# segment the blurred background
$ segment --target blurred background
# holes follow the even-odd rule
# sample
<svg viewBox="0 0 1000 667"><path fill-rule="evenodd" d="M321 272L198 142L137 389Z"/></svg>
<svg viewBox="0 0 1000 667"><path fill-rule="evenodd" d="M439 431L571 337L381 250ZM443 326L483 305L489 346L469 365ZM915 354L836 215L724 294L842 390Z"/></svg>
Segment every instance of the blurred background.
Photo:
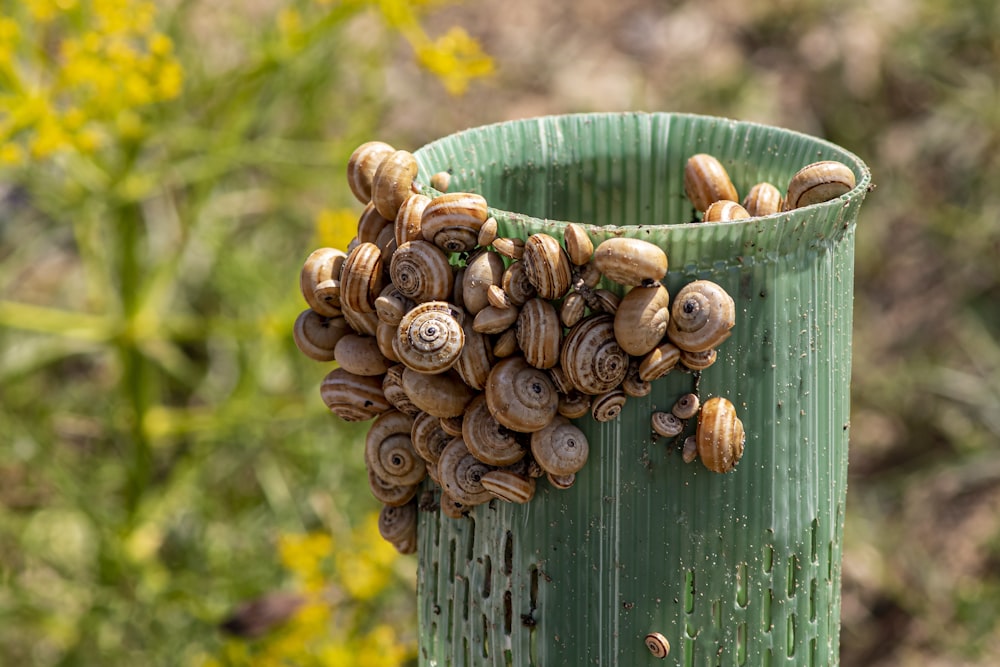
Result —
<svg viewBox="0 0 1000 667"><path fill-rule="evenodd" d="M378 535L358 440L365 428L346 425L327 413L316 391L325 370L296 351L290 329L303 304L296 280L306 254L323 245L346 247L360 211L343 178L347 156L361 142L377 138L409 150L466 127L540 114L620 110L685 111L758 121L821 136L858 154L872 167L875 183L858 224L851 460L844 568L842 659L844 665L994 665L1000 663L1000 72L1000 8L994 0L845 0L556 1L306 0L0 0L0 656L10 665L415 665L415 559L399 556Z"/></svg>

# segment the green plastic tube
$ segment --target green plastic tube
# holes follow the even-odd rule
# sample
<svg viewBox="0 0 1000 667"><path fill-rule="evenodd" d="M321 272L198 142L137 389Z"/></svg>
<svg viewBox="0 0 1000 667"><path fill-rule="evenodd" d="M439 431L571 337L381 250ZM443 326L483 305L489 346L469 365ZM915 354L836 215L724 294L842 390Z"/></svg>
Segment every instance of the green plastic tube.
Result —
<svg viewBox="0 0 1000 667"><path fill-rule="evenodd" d="M595 242L617 235L646 239L666 249L670 269L664 283L672 294L693 279L710 279L722 285L736 300L737 320L731 338L719 347L717 363L700 374L700 397L725 396L734 403L747 431L745 453L734 472L722 475L683 461L676 440L653 437L649 417L693 389L695 375L676 371L655 382L649 396L629 400L618 420L600 424L588 417L576 421L591 441L591 457L571 488L559 491L541 480L535 498L524 506L495 501L475 508L467 519L454 520L429 511L420 513L418 585L421 664L441 666L728 665L829 665L838 664L841 566L848 447L855 222L872 177L860 158L830 143L788 130L716 118L662 112L558 116L509 122L468 130L433 142L416 151L422 179L445 169L453 174L449 191L474 191L485 195L504 235L522 237L542 231L561 239L564 220L585 224ZM683 189L684 162L694 153L711 153L725 165L741 195L760 180L784 190L795 171L816 160L838 160L853 169L858 184L850 193L826 203L761 218L725 223L697 224ZM643 639L656 631L670 641L666 659L654 658Z"/></svg>

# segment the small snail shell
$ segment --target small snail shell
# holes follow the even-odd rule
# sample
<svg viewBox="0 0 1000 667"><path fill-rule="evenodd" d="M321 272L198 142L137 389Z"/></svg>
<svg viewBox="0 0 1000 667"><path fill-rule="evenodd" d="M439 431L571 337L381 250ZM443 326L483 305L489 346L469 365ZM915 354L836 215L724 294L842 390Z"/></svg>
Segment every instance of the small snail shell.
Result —
<svg viewBox="0 0 1000 667"><path fill-rule="evenodd" d="M745 434L742 422L737 416L734 405L727 399L720 397L714 397L705 401L700 414L696 435L698 454L705 466L714 472L725 473L733 469L742 456L744 450Z"/></svg>
<svg viewBox="0 0 1000 667"><path fill-rule="evenodd" d="M347 177L349 188L356 198L363 204L367 204L372 198L372 182L378 166L385 158L396 151L393 147L383 142L371 141L361 145L353 152L348 161L347 172Z"/></svg>
<svg viewBox="0 0 1000 667"><path fill-rule="evenodd" d="M414 448L417 452L427 463L434 464L439 460L441 452L454 437L446 432L441 426L440 418L436 417L425 412L421 411L415 415L411 431L411 441Z"/></svg>
<svg viewBox="0 0 1000 667"><path fill-rule="evenodd" d="M404 315L398 326L396 343L394 348L401 362L413 370L431 374L444 372L453 366L461 354L465 341L465 337L462 324L463 314L445 301L429 301L417 305Z"/></svg>
<svg viewBox="0 0 1000 667"><path fill-rule="evenodd" d="M406 504L415 497L420 485L419 484L407 485L401 485L393 484L381 479L369 466L367 473L369 488L373 496L382 503L389 506L401 506Z"/></svg>
<svg viewBox="0 0 1000 667"><path fill-rule="evenodd" d="M785 200L785 210L790 210L827 201L841 196L851 191L856 185L855 175L851 169L842 163L835 161L820 161L808 165L797 172L790 180Z"/></svg>
<svg viewBox="0 0 1000 667"><path fill-rule="evenodd" d="M594 397L591 407L591 415L596 422L605 422L612 421L618 417L623 409L627 399L625 392L619 388Z"/></svg>
<svg viewBox="0 0 1000 667"><path fill-rule="evenodd" d="M384 219L375 208L373 203L369 202L359 219L357 230L357 237L359 243L367 242L377 244L378 237L384 228L392 224L392 221Z"/></svg>
<svg viewBox="0 0 1000 667"><path fill-rule="evenodd" d="M475 331L469 318L466 318L462 325L465 336L465 341L460 356L453 367L465 384L477 390L485 390L486 383L494 362L494 356L488 336Z"/></svg>
<svg viewBox="0 0 1000 667"><path fill-rule="evenodd" d="M343 264L347 256L344 252L333 248L320 248L313 251L305 261L300 274L300 291L307 304L318 313L330 317L340 316L340 308L339 291L328 300L317 296L315 292L319 284L332 279L339 281Z"/></svg>
<svg viewBox="0 0 1000 667"><path fill-rule="evenodd" d="M423 213L432 200L427 196L420 194L415 194L406 199L400 207L393 224L394 237L397 247L414 240L423 240L421 222Z"/></svg>
<svg viewBox="0 0 1000 667"><path fill-rule="evenodd" d="M684 183L685 193L696 210L704 212L714 201L725 200L738 201L738 194L724 166L713 156L706 154L697 154L690 157L685 164Z"/></svg>
<svg viewBox="0 0 1000 667"><path fill-rule="evenodd" d="M555 489L565 490L571 487L575 482L576 477L575 474L563 475L555 475L551 473L546 473L547 480Z"/></svg>
<svg viewBox="0 0 1000 667"><path fill-rule="evenodd" d="M671 371L676 366L680 359L681 350L672 343L666 342L656 347L643 358L639 366L639 375L640 379L651 382L662 377Z"/></svg>
<svg viewBox="0 0 1000 667"><path fill-rule="evenodd" d="M577 389L585 393L594 395L606 392L618 386L625 379L629 361L627 353L620 347L615 338L613 328L613 316L605 314L595 314L587 317L571 328L564 341L561 352L560 365Z"/></svg>
<svg viewBox="0 0 1000 667"><path fill-rule="evenodd" d="M649 242L638 239L617 237L604 240L594 251L592 263L604 276L620 284L634 286L650 281L655 282L661 280L666 274L668 265L667 256L661 248Z"/></svg>
<svg viewBox="0 0 1000 667"><path fill-rule="evenodd" d="M601 312L613 315L616 313L620 303L620 297L612 291L605 289L598 289L591 292L589 300L585 295L585 299L594 312Z"/></svg>
<svg viewBox="0 0 1000 667"><path fill-rule="evenodd" d="M742 204L744 208L751 216L760 217L774 214L780 212L783 207L783 197L779 189L770 183L762 182L754 185L743 200Z"/></svg>
<svg viewBox="0 0 1000 667"><path fill-rule="evenodd" d="M439 424L442 430L451 437L461 436L464 420L464 415L448 418L439 418Z"/></svg>
<svg viewBox="0 0 1000 667"><path fill-rule="evenodd" d="M665 412L654 412L651 417L651 427L657 434L666 437L674 437L681 434L686 426L686 424L674 414Z"/></svg>
<svg viewBox="0 0 1000 667"><path fill-rule="evenodd" d="M480 395L469 404L462 423L461 435L469 451L479 460L492 466L506 466L515 463L523 458L527 452L520 438L512 431L501 425L491 414L484 395Z"/></svg>
<svg viewBox="0 0 1000 667"><path fill-rule="evenodd" d="M314 288L313 293L317 303L325 304L323 311L327 317L335 317L342 314L340 306L340 283L339 279L330 279L319 282Z"/></svg>
<svg viewBox="0 0 1000 667"><path fill-rule="evenodd" d="M579 266L586 264L591 260L594 252L594 245L589 236L581 225L574 223L568 223L564 229L564 242L567 254L573 264Z"/></svg>
<svg viewBox="0 0 1000 667"><path fill-rule="evenodd" d="M367 313L374 312L374 303L383 286L383 268L380 249L373 243L360 243L353 249L344 262L341 274L341 307L350 309L358 313Z"/></svg>
<svg viewBox="0 0 1000 667"><path fill-rule="evenodd" d="M591 262L582 266L578 267L574 270L574 286L578 282L585 287L594 289L603 277L599 269Z"/></svg>
<svg viewBox="0 0 1000 667"><path fill-rule="evenodd" d="M460 519L466 516L471 508L451 497L446 493L442 492L440 500L440 508L443 515L453 519Z"/></svg>
<svg viewBox="0 0 1000 667"><path fill-rule="evenodd" d="M391 261L392 256L395 252L398 246L395 239L394 225L386 225L380 232L374 244L380 249L384 269L387 269Z"/></svg>
<svg viewBox="0 0 1000 667"><path fill-rule="evenodd" d="M586 303L584 298L579 291L571 291L564 298L560 310L560 318L564 326L568 328L572 327L582 319L585 314L586 308Z"/></svg>
<svg viewBox="0 0 1000 667"><path fill-rule="evenodd" d="M671 316L667 332L671 341L681 349L693 352L700 352L717 346L728 338L735 323L735 306L732 297L720 286L713 282L705 280L698 280L686 285L678 291L671 309Z"/></svg>
<svg viewBox="0 0 1000 667"><path fill-rule="evenodd" d="M494 356L498 358L503 358L512 356L520 352L520 349L517 341L516 330L513 328L509 328L498 336L494 344L493 351Z"/></svg>
<svg viewBox="0 0 1000 667"><path fill-rule="evenodd" d="M417 548L417 506L415 502L410 502L400 507L395 507L387 505L383 507L379 514L378 525L379 532L383 539L390 543L402 554L408 554L415 553Z"/></svg>
<svg viewBox="0 0 1000 667"><path fill-rule="evenodd" d="M710 349L699 352L691 352L684 350L680 350L680 363L684 366L693 371L702 371L714 364L717 359L717 353L715 349Z"/></svg>
<svg viewBox="0 0 1000 667"><path fill-rule="evenodd" d="M356 375L367 376L380 376L386 373L390 363L381 352L376 338L352 333L342 336L336 344L335 357L342 368Z"/></svg>
<svg viewBox="0 0 1000 667"><path fill-rule="evenodd" d="M643 397L648 395L652 389L651 383L642 379L639 375L639 361L631 358L627 374L621 385L622 389L628 397Z"/></svg>
<svg viewBox="0 0 1000 667"><path fill-rule="evenodd" d="M382 388L382 378L378 376L357 376L341 368L336 368L326 375L321 384L320 389L321 398L329 410L345 421L352 422L369 420L391 408L384 395Z"/></svg>
<svg viewBox="0 0 1000 667"><path fill-rule="evenodd" d="M403 387L413 403L420 409L437 417L456 417L462 415L465 408L475 395L474 390L467 386L454 371L432 375L424 374L407 367L403 373L402 379Z"/></svg>
<svg viewBox="0 0 1000 667"><path fill-rule="evenodd" d="M439 171L432 175L429 182L430 186L440 192L445 193L449 188L452 176L450 172L446 171Z"/></svg>
<svg viewBox="0 0 1000 667"><path fill-rule="evenodd" d="M570 422L567 418L557 415L546 427L532 434L531 439L531 451L534 459L543 470L554 475L567 475L574 474L583 468L589 455L589 444L583 431Z"/></svg>
<svg viewBox="0 0 1000 667"><path fill-rule="evenodd" d="M480 228L477 238L477 245L484 248L491 245L497 237L498 229L498 224L495 218L489 217Z"/></svg>
<svg viewBox="0 0 1000 667"><path fill-rule="evenodd" d="M519 314L519 309L514 307L504 308L497 308L493 306L487 306L478 312L475 317L473 323L473 329L478 332L486 334L498 334L504 332L516 322Z"/></svg>
<svg viewBox="0 0 1000 667"><path fill-rule="evenodd" d="M390 282L383 289L375 301L375 309L380 322L394 327L398 325L405 313L412 309L415 303L399 291L395 284Z"/></svg>
<svg viewBox="0 0 1000 667"><path fill-rule="evenodd" d="M447 256L441 249L426 241L416 240L401 244L393 254L389 267L390 278L401 294L417 302L434 301L444 301L452 295L454 284L454 273Z"/></svg>
<svg viewBox="0 0 1000 667"><path fill-rule="evenodd" d="M422 412L414 405L405 392L402 386L402 374L405 367L402 363L398 363L388 368L383 380L383 393L387 401L397 410L412 417Z"/></svg>
<svg viewBox="0 0 1000 667"><path fill-rule="evenodd" d="M697 440L696 436L691 435L686 438L685 439L682 446L682 458L685 463L691 463L698 457Z"/></svg>
<svg viewBox="0 0 1000 667"><path fill-rule="evenodd" d="M519 238L495 238L492 243L493 248L500 254L505 257L512 260L518 260L522 259L524 254L526 245L525 241Z"/></svg>
<svg viewBox="0 0 1000 667"><path fill-rule="evenodd" d="M749 212L742 206L738 202L729 200L719 200L711 204L705 211L703 217L703 222L723 222L750 218Z"/></svg>
<svg viewBox="0 0 1000 667"><path fill-rule="evenodd" d="M513 305L520 307L528 300L536 296L537 292L534 286L528 278L524 262L522 261L515 261L510 264L505 271L502 278L501 286Z"/></svg>
<svg viewBox="0 0 1000 667"><path fill-rule="evenodd" d="M580 418L590 413L592 400L592 397L575 389L570 392L565 394L560 394L559 403L557 410L559 414L569 419L575 419Z"/></svg>
<svg viewBox="0 0 1000 667"><path fill-rule="evenodd" d="M672 407L671 412L678 418L682 420L690 419L696 415L700 406L699 397L693 393L688 393L679 397Z"/></svg>
<svg viewBox="0 0 1000 667"><path fill-rule="evenodd" d="M466 267L463 266L459 267L453 267L453 286L451 302L458 308L465 310L465 307L463 291L463 284Z"/></svg>
<svg viewBox="0 0 1000 667"><path fill-rule="evenodd" d="M493 468L478 460L470 453L461 437L456 437L443 449L437 465L439 479L443 490L448 496L460 502L468 508L488 501L492 496L483 486L481 482L482 476Z"/></svg>
<svg viewBox="0 0 1000 667"><path fill-rule="evenodd" d="M550 368L558 364L562 337L562 328L556 308L547 301L537 297L526 302L520 311L516 324L517 340L527 362L537 368Z"/></svg>
<svg viewBox="0 0 1000 667"><path fill-rule="evenodd" d="M491 283L487 289L487 299L490 306L503 309L511 308L513 305L510 299L500 286Z"/></svg>
<svg viewBox="0 0 1000 667"><path fill-rule="evenodd" d="M424 478L426 471L424 460L419 456L413 447L410 435L414 418L395 410L389 410L378 417L373 423L366 437L365 446L365 462L381 479L393 484L405 486L418 483Z"/></svg>
<svg viewBox="0 0 1000 667"><path fill-rule="evenodd" d="M669 653L670 649L669 641L661 634L654 632L645 636L645 644L647 648L654 657L661 659L665 659Z"/></svg>
<svg viewBox="0 0 1000 667"><path fill-rule="evenodd" d="M561 298L569 289L572 279L571 265L568 257L556 239L546 234L533 234L526 240L523 260L528 279L542 298L552 300Z"/></svg>
<svg viewBox="0 0 1000 667"><path fill-rule="evenodd" d="M378 166L372 180L372 200L381 216L389 220L394 220L402 203L412 194L411 186L418 171L418 165L414 156L407 151L397 150L383 159Z"/></svg>
<svg viewBox="0 0 1000 667"><path fill-rule="evenodd" d="M293 330L293 340L300 351L308 357L317 361L327 362L335 360L335 346L340 339L352 331L343 317L327 318L308 308L298 316L295 322Z"/></svg>
<svg viewBox="0 0 1000 667"><path fill-rule="evenodd" d="M494 496L502 500L514 503L523 504L528 502L534 497L536 482L534 478L517 474L506 470L494 470L484 474L481 479L482 486Z"/></svg>
<svg viewBox="0 0 1000 667"><path fill-rule="evenodd" d="M342 308L342 316L350 327L357 333L370 336L377 336L377 328L380 323L377 314L374 310L366 312L359 312L344 304Z"/></svg>
<svg viewBox="0 0 1000 667"><path fill-rule="evenodd" d="M560 366L556 365L548 369L550 378L551 378L555 387L560 394L567 394L575 390L575 387L569 377Z"/></svg>
<svg viewBox="0 0 1000 667"><path fill-rule="evenodd" d="M457 192L442 195L436 198L424 209L421 224L421 228L424 240L431 242L447 252L467 252L476 247L480 228L488 217L486 198L478 194Z"/></svg>
<svg viewBox="0 0 1000 667"><path fill-rule="evenodd" d="M488 406L495 419L504 426L516 431L526 433L537 431L548 425L557 412L558 404L558 393L547 372L529 365L524 358L519 356L504 359L497 364L490 374L485 392Z"/></svg>
<svg viewBox="0 0 1000 667"><path fill-rule="evenodd" d="M630 290L621 300L615 313L614 322L615 337L622 349L632 356L644 356L654 348L665 336L670 317L669 294L667 289L659 282L646 286L637 286Z"/></svg>
<svg viewBox="0 0 1000 667"><path fill-rule="evenodd" d="M488 289L501 284L505 268L502 258L496 253L484 249L475 253L468 259L462 279L462 288L464 307L470 313L475 315L489 304Z"/></svg>

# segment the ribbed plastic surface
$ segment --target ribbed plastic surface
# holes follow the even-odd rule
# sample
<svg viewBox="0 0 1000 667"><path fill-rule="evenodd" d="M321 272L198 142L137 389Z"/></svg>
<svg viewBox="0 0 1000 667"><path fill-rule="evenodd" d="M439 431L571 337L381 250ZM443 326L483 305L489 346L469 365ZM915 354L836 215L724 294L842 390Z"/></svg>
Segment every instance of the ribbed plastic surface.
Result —
<svg viewBox="0 0 1000 667"><path fill-rule="evenodd" d="M665 283L672 294L689 281L703 277L721 284L737 301L737 322L732 337L720 347L718 362L701 374L701 400L718 395L732 399L748 433L744 457L734 472L722 476L681 460L677 442L652 437L648 420L654 410L668 410L678 396L692 390L694 376L676 371L656 383L650 396L630 399L618 421L599 425L588 417L577 421L591 442L591 458L571 489L558 491L540 479L537 496L524 507L496 501L476 508L469 519L453 520L421 512L419 530L420 661L422 665L570 666L597 665L830 665L838 663L841 556L849 427L854 227L871 175L859 158L829 143L782 129L699 116L636 113L549 117L478 128L438 140L416 152L423 178L443 169L454 172L450 189L481 192L496 210L502 234L524 236L540 230L561 238L561 220L588 223L595 242L614 233L651 240L666 249L671 267ZM839 159L856 172L858 187L841 199L794 212L743 222L687 225L694 215L683 193L683 164L691 154L712 153L725 164L741 194L762 179L784 188L795 170L818 159ZM642 641L648 632L661 632L672 644L665 661L654 659Z"/></svg>

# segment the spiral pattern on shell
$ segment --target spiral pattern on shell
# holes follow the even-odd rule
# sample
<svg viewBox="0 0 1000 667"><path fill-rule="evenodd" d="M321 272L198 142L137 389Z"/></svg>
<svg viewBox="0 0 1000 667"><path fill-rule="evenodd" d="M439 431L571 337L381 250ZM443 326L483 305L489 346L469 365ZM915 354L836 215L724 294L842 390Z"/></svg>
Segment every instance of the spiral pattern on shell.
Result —
<svg viewBox="0 0 1000 667"><path fill-rule="evenodd" d="M409 502L402 506L384 506L379 514L378 523L378 530L383 539L394 545L399 552L403 554L415 553L417 546L417 507L415 502Z"/></svg>
<svg viewBox="0 0 1000 667"><path fill-rule="evenodd" d="M570 330L565 339L561 350L560 365L575 387L585 393L594 395L604 393L618 386L625 379L629 362L628 356L615 339L613 327L613 316L606 314L594 314L582 320Z"/></svg>
<svg viewBox="0 0 1000 667"><path fill-rule="evenodd" d="M585 434L565 417L558 416L542 429L531 435L531 453L538 465L549 474L561 476L574 474L583 468L589 456L589 444Z"/></svg>
<svg viewBox="0 0 1000 667"><path fill-rule="evenodd" d="M468 449L478 460L493 466L506 466L517 462L525 456L527 450L516 433L500 424L493 416L489 409L485 395L481 394L468 405L462 424L461 435Z"/></svg>
<svg viewBox="0 0 1000 667"><path fill-rule="evenodd" d="M430 301L419 304L404 315L398 326L394 349L401 362L411 369L424 373L434 374L446 371L458 361L465 343L465 335L462 323L459 319L462 315L448 303L441 301Z"/></svg>
<svg viewBox="0 0 1000 667"><path fill-rule="evenodd" d="M378 376L360 376L352 374L342 368L337 368L329 372L321 383L320 390L321 398L329 410L345 421L352 422L369 420L390 409L390 405L384 395L382 388L382 378Z"/></svg>
<svg viewBox="0 0 1000 667"><path fill-rule="evenodd" d="M558 393L548 374L543 370L531 367L523 357L510 357L498 363L490 374L485 391L488 406L495 419L506 427L519 432L528 433L540 430L550 423L558 410Z"/></svg>
<svg viewBox="0 0 1000 667"><path fill-rule="evenodd" d="M481 479L482 486L495 497L508 502L523 504L529 502L535 494L536 482L533 478L505 470L494 470L484 474Z"/></svg>
<svg viewBox="0 0 1000 667"><path fill-rule="evenodd" d="M659 659L665 659L669 653L670 649L670 645L668 640L661 633L654 633L647 634L644 641L647 648L653 656Z"/></svg>
<svg viewBox="0 0 1000 667"><path fill-rule="evenodd" d="M310 309L301 312L297 318L293 328L293 340L300 351L308 357L317 361L329 362L335 360L335 348L339 340L352 331L343 317L327 318Z"/></svg>
<svg viewBox="0 0 1000 667"><path fill-rule="evenodd" d="M735 323L735 305L731 296L719 285L707 280L698 280L684 286L677 294L671 309L671 316L667 332L669 338L678 348L691 352L700 352L716 347L728 338Z"/></svg>
<svg viewBox="0 0 1000 667"><path fill-rule="evenodd" d="M448 496L468 507L474 506L488 501L492 495L484 488L481 481L484 474L494 468L478 460L470 453L461 437L455 437L442 452L437 465L439 479L443 490Z"/></svg>
<svg viewBox="0 0 1000 667"><path fill-rule="evenodd" d="M466 252L476 247L480 229L488 217L486 199L479 194L456 192L441 195L433 200L424 210L421 222L422 237L448 252Z"/></svg>
<svg viewBox="0 0 1000 667"><path fill-rule="evenodd" d="M415 415L411 431L411 441L415 450L427 463L436 464L444 447L455 437L445 432L441 425L440 419L428 413L420 411Z"/></svg>
<svg viewBox="0 0 1000 667"><path fill-rule="evenodd" d="M414 419L406 414L391 409L377 418L368 432L365 443L365 456L366 462L379 478L392 484L403 486L415 484L421 481L426 473L425 461L416 453L410 437Z"/></svg>
<svg viewBox="0 0 1000 667"><path fill-rule="evenodd" d="M402 295L418 303L428 301L445 301L452 295L454 284L454 273L447 255L435 245L421 240L414 240L398 246L390 261L389 274L393 284Z"/></svg>

